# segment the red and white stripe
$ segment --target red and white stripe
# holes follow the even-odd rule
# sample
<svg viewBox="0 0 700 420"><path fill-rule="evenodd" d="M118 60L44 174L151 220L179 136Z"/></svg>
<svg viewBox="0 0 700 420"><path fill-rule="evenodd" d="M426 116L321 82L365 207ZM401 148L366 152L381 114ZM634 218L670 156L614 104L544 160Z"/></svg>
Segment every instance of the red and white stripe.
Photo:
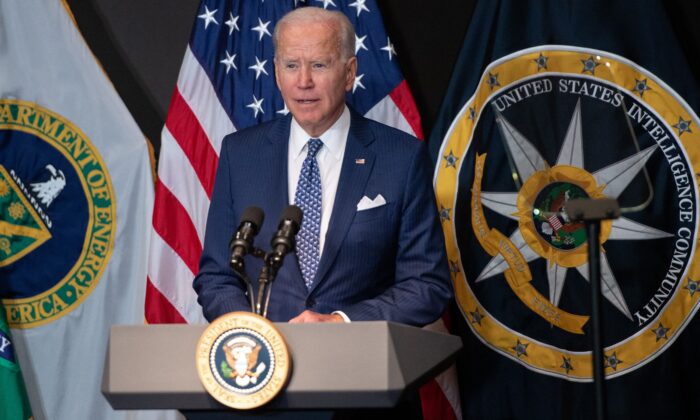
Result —
<svg viewBox="0 0 700 420"><path fill-rule="evenodd" d="M456 365L452 364L449 368L440 374L420 388L420 393L423 416L424 420L457 420L462 418L460 398ZM447 325L447 318L445 315L445 319L440 319L424 328L428 330L450 334Z"/></svg>
<svg viewBox="0 0 700 420"><path fill-rule="evenodd" d="M556 214L552 214L548 219L549 224L551 225L554 230L555 231L559 231L563 226Z"/></svg>
<svg viewBox="0 0 700 420"><path fill-rule="evenodd" d="M406 132L422 140L424 138L421 126L420 117L412 95L405 79L385 97L381 100L365 114L365 117L378 121Z"/></svg>
<svg viewBox="0 0 700 420"><path fill-rule="evenodd" d="M146 301L146 322L151 323L205 323L192 286L192 281L198 270L198 262L202 249L207 216L222 139L227 134L235 131L233 124L224 110L206 74L188 47L171 101L165 126L162 132L155 203L150 248Z"/></svg>

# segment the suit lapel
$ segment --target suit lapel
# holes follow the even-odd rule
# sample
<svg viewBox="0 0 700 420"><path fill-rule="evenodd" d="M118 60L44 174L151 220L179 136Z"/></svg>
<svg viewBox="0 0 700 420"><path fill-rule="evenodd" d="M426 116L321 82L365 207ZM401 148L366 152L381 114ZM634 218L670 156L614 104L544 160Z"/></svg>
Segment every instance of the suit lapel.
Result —
<svg viewBox="0 0 700 420"><path fill-rule="evenodd" d="M280 166L271 168L266 164L264 169L272 174L271 182L267 189L266 194L269 200L266 207L271 210L266 214L267 224L272 223L272 236L277 230L277 226L282 210L289 205L288 176L288 149L291 119L291 113L288 117L280 119L278 123L273 125L266 135L267 147L261 151L261 156L267 156L262 160ZM305 289L306 287L295 254L289 254L284 263L294 282L299 284ZM270 245L266 242L265 246Z"/></svg>
<svg viewBox="0 0 700 420"><path fill-rule="evenodd" d="M270 171L271 177L271 183L266 194L269 199L269 208L281 210L287 206L289 202L288 191L288 142L290 129L291 117L279 119L278 123L274 124L266 134L266 139L269 143L260 153L263 160L271 164L278 164L279 168L271 168L267 165L263 165L265 171ZM268 218L276 218L280 215L270 214L266 214Z"/></svg>
<svg viewBox="0 0 700 420"><path fill-rule="evenodd" d="M310 294L323 281L336 257L356 212L356 205L363 196L366 184L372 171L376 155L367 146L374 140L373 134L362 117L351 111L351 123L334 204L328 230L326 234L324 247L318 270L314 279Z"/></svg>

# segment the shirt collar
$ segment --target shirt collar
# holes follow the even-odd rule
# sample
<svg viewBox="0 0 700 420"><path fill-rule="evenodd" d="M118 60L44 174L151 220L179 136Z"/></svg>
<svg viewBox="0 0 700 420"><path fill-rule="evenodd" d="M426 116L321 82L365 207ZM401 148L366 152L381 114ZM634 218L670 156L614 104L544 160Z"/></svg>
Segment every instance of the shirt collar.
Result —
<svg viewBox="0 0 700 420"><path fill-rule="evenodd" d="M346 145L350 124L350 113L348 107L345 106L342 114L334 124L319 137L328 151L330 155L339 160ZM310 137L294 118L292 118L289 145L291 156L298 159Z"/></svg>

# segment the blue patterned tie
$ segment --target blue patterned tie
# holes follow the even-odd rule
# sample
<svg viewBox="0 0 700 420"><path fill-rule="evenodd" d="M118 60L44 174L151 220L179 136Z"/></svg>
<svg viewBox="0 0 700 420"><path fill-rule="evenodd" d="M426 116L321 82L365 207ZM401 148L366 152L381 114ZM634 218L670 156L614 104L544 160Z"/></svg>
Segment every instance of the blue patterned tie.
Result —
<svg viewBox="0 0 700 420"><path fill-rule="evenodd" d="M310 139L307 144L308 148L306 157L303 163L295 195L295 203L303 212L303 220L297 238L297 254L303 278L307 288L310 288L319 265L320 237L320 229L322 204L322 189L319 169L316 156L323 144L320 139Z"/></svg>

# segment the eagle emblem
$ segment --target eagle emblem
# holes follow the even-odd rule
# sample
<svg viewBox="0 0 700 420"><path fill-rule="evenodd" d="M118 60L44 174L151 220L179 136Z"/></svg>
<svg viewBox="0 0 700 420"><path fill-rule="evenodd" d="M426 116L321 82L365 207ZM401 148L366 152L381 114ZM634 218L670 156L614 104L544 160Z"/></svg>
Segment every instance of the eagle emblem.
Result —
<svg viewBox="0 0 700 420"><path fill-rule="evenodd" d="M36 183L32 183L31 186L32 191L37 194L38 197L45 206L48 208L55 198L62 192L66 185L66 179L64 174L61 170L57 170L53 165L48 164L44 167L51 173L50 179L44 182Z"/></svg>
<svg viewBox="0 0 700 420"><path fill-rule="evenodd" d="M233 378L237 385L243 387L257 383L258 377L266 368L265 363L258 363L258 358L261 348L254 340L246 336L237 336L226 343L223 349L225 354L227 367L222 367L222 369L229 378Z"/></svg>
<svg viewBox="0 0 700 420"><path fill-rule="evenodd" d="M199 379L209 395L226 406L240 410L253 409L264 405L276 396L285 386L289 378L292 360L283 337L273 324L261 316L248 312L231 312L213 321L205 330L198 341L196 353L196 362Z"/></svg>

